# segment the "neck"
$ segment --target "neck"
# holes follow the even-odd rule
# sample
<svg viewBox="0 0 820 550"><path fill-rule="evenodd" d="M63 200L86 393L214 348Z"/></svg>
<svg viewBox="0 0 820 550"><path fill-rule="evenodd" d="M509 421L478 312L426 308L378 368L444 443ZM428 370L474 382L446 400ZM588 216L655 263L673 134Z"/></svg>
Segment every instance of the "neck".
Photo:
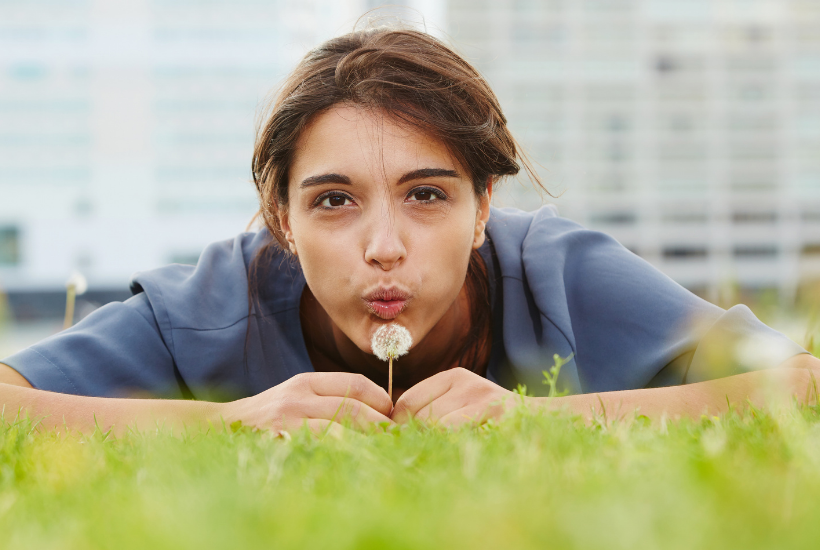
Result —
<svg viewBox="0 0 820 550"><path fill-rule="evenodd" d="M406 355L394 362L393 396L395 400L408 388L435 374L458 366L463 342L470 330L470 308L466 283L449 309L428 334ZM310 359L316 371L323 372L339 371L361 373L382 387L387 388L387 364L374 356L359 349L333 322L306 285L301 298L300 313L301 324ZM481 346L485 350L477 360L484 369L489 358L489 346Z"/></svg>

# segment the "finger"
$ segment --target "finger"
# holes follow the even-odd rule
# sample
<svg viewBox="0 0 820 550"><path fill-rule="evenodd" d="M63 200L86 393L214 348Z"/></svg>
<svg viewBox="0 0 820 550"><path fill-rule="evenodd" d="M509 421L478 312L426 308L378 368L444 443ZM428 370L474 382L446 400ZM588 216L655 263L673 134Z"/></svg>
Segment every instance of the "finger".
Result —
<svg viewBox="0 0 820 550"><path fill-rule="evenodd" d="M306 419L303 425L307 426L309 430L319 437L330 436L339 439L343 437L350 431L340 424L336 422L324 419Z"/></svg>
<svg viewBox="0 0 820 550"><path fill-rule="evenodd" d="M307 379L311 390L318 396L327 396L346 397L363 403L386 416L390 414L393 405L386 391L363 375L354 373L336 372L328 373L312 373Z"/></svg>
<svg viewBox="0 0 820 550"><path fill-rule="evenodd" d="M318 436L331 435L335 437L339 437L350 431L340 424L326 419L313 419L304 418L300 419L295 419L283 423L282 428L279 433L287 433L289 438L292 433L306 427L313 433Z"/></svg>
<svg viewBox="0 0 820 550"><path fill-rule="evenodd" d="M353 426L362 429L366 429L377 423L386 422L390 424L394 423L389 417L374 409L365 403L350 398L327 396L317 396L304 402L301 407L302 413L310 419L325 419L340 423L346 420L350 420Z"/></svg>
<svg viewBox="0 0 820 550"><path fill-rule="evenodd" d="M457 428L464 425L481 425L485 420L482 420L480 413L476 415L471 415L466 409L460 409L453 412L440 419L437 425L448 428Z"/></svg>
<svg viewBox="0 0 820 550"><path fill-rule="evenodd" d="M472 424L479 425L484 423L491 418L498 418L503 414L504 410L503 406L493 403L483 406L467 406L453 411L443 416L439 419L438 424L447 427L457 427L466 424Z"/></svg>
<svg viewBox="0 0 820 550"><path fill-rule="evenodd" d="M451 405L449 409L444 402L437 404L438 400L452 390L455 378L454 370L444 371L422 381L405 391L398 400L390 417L397 423L405 423L412 417L418 417L425 420L432 418L434 413L440 416L454 410Z"/></svg>

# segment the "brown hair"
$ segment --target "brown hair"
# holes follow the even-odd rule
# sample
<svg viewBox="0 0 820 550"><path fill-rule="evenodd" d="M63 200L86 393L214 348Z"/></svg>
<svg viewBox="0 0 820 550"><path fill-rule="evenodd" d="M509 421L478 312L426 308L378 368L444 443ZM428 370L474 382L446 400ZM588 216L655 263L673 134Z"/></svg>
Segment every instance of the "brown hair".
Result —
<svg viewBox="0 0 820 550"><path fill-rule="evenodd" d="M382 27L353 32L328 41L308 53L285 82L263 115L257 134L252 166L253 177L260 199L259 217L275 239L260 250L249 270L249 299L258 299L262 279L259 269L269 263L273 246L287 251L277 213L287 208L289 170L298 139L313 117L335 105L346 103L381 112L401 123L418 129L442 141L457 161L469 172L476 196L483 196L487 190L487 183L520 172L519 160L535 183L542 185L507 128L498 100L487 83L471 65L436 38L420 31ZM464 344L463 363L474 369L481 365L473 365L489 343L490 307L486 267L475 249L468 265L467 283L471 307L471 331Z"/></svg>

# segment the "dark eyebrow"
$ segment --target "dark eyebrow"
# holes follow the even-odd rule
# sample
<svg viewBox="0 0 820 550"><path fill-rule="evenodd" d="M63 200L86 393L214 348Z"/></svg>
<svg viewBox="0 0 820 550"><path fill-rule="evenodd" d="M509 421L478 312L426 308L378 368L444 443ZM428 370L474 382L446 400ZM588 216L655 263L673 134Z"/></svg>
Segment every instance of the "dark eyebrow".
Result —
<svg viewBox="0 0 820 550"><path fill-rule="evenodd" d="M311 176L303 180L300 185L300 188L302 188L329 183L333 183L351 185L351 179L344 175L335 173L326 174Z"/></svg>
<svg viewBox="0 0 820 550"><path fill-rule="evenodd" d="M437 177L445 177L460 178L459 173L453 170L437 168L424 168L409 172L402 176L398 182L399 185L413 180ZM329 173L309 177L303 180L300 185L300 188L305 188L317 185L332 183L351 185L351 179L344 175L335 173Z"/></svg>
<svg viewBox="0 0 820 550"><path fill-rule="evenodd" d="M402 176L398 182L398 184L402 184L406 182L418 179L421 179L437 177L445 177L458 178L460 177L459 173L453 170L437 168L424 168L410 172Z"/></svg>

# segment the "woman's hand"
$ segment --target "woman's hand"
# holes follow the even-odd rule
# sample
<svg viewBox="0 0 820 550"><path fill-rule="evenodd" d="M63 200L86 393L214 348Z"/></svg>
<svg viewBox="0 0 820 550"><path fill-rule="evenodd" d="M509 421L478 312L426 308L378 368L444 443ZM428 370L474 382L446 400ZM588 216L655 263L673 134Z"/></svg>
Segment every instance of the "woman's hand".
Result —
<svg viewBox="0 0 820 550"><path fill-rule="evenodd" d="M391 416L396 423L405 423L411 418L430 423L439 423L446 426L456 426L467 422L482 423L491 418L498 418L515 403L513 393L482 377L463 368L456 368L441 372L420 382L403 393L397 402Z"/></svg>
<svg viewBox="0 0 820 550"><path fill-rule="evenodd" d="M337 372L302 373L262 393L222 405L221 413L226 425L240 420L244 426L278 431L299 429L305 424L316 433L328 430L340 431L342 419L350 419L354 428L366 429L376 423L385 422L393 424L388 416L391 412L392 404L385 390L360 374Z"/></svg>

